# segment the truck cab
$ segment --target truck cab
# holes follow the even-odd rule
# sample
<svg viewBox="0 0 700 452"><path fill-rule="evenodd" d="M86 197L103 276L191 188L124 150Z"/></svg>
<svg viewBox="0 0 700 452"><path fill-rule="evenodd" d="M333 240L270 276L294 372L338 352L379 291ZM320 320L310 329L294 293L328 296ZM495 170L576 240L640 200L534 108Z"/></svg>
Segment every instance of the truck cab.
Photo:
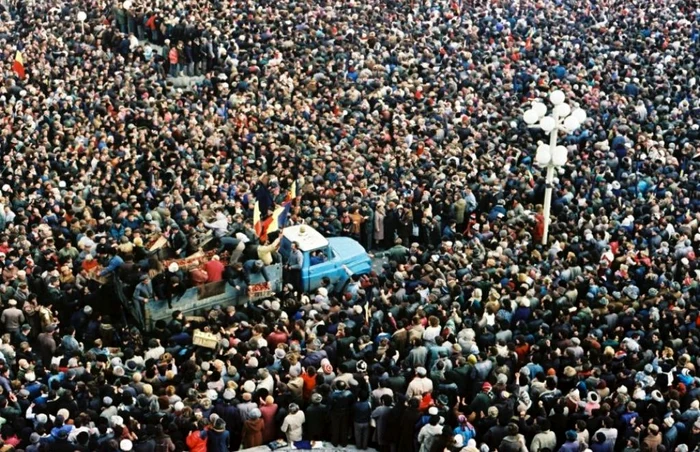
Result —
<svg viewBox="0 0 700 452"><path fill-rule="evenodd" d="M322 286L322 281L325 276L329 278L335 290L340 290L353 274L365 274L370 272L372 268L372 262L365 249L355 240L345 237L338 237L326 238L312 227L305 225L297 225L284 228L280 246L280 252L286 261L291 250L291 244L296 241L303 256L303 264L301 272L303 289L310 292Z"/></svg>

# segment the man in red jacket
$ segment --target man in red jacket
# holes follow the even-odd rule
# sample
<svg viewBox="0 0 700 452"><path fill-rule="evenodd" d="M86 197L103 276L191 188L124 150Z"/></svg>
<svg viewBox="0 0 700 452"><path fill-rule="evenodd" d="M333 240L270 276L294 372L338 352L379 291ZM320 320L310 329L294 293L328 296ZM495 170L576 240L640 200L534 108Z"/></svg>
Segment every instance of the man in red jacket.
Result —
<svg viewBox="0 0 700 452"><path fill-rule="evenodd" d="M224 270L224 265L220 261L219 255L214 255L210 261L205 264L205 270L208 276L207 282L214 282L221 281Z"/></svg>
<svg viewBox="0 0 700 452"><path fill-rule="evenodd" d="M186 443L188 447L191 452L207 452L207 431L201 424L197 426L201 429L192 430L189 434L186 439Z"/></svg>

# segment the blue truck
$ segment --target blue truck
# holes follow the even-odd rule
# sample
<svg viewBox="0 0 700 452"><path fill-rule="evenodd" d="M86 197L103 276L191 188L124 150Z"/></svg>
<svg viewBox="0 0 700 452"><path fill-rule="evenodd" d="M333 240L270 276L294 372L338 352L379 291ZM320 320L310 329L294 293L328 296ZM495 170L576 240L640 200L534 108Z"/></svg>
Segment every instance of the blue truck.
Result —
<svg viewBox="0 0 700 452"><path fill-rule="evenodd" d="M326 238L316 230L306 225L290 226L284 230L280 247L280 252L285 260L288 258L292 243L296 242L304 257L302 271L302 283L304 291L310 292L320 287L324 277L328 277L335 288L339 290L347 283L352 274L365 274L370 272L372 267L371 259L364 248L355 240L345 237L338 237Z"/></svg>
<svg viewBox="0 0 700 452"><path fill-rule="evenodd" d="M372 269L372 260L364 248L355 240L345 237L337 237L327 238L308 225L296 225L285 228L282 233L279 252L285 262L289 255L292 243L296 242L304 257L301 273L303 290L310 293L321 286L325 276L329 279L335 291L341 292L353 274L361 275L369 273ZM190 288L169 307L165 301L153 301L144 306L147 328L151 329L157 320L170 320L173 311L178 310L187 315L196 315L216 306L240 305L272 297L281 291L283 286L283 266L280 262L263 267L261 273L252 273L248 275L248 281L237 279L231 284L225 281L216 282Z"/></svg>

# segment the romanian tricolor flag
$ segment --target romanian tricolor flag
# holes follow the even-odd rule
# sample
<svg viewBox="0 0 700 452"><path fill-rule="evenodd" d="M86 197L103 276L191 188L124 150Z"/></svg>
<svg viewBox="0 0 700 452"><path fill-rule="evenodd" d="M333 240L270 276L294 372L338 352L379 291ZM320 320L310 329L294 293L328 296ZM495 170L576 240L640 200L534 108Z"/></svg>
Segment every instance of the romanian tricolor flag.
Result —
<svg viewBox="0 0 700 452"><path fill-rule="evenodd" d="M25 79L26 75L24 64L24 60L21 51L17 51L16 54L15 59L13 63L13 71L18 75L20 79Z"/></svg>
<svg viewBox="0 0 700 452"><path fill-rule="evenodd" d="M258 201L255 202L253 216L253 221L256 234L262 241L270 234L284 228L287 222L292 203L297 198L297 186L295 181L285 197L281 205L276 207L273 211L271 215L264 219L261 219L261 210Z"/></svg>
<svg viewBox="0 0 700 452"><path fill-rule="evenodd" d="M267 228L267 235L278 231L286 225L289 208L290 203L285 203L284 205L276 207L271 217L270 218L271 220Z"/></svg>
<svg viewBox="0 0 700 452"><path fill-rule="evenodd" d="M277 207L274 211L272 216L273 220L268 229L268 234L284 228L286 224L293 202L297 196L296 180L290 188L281 206Z"/></svg>
<svg viewBox="0 0 700 452"><path fill-rule="evenodd" d="M290 188L287 193L283 202L282 203L283 206L287 204L292 202L297 196L297 185L295 180Z"/></svg>
<svg viewBox="0 0 700 452"><path fill-rule="evenodd" d="M254 227L256 234L262 242L267 236L269 227L273 220L273 216L269 216L262 220L260 211L259 202L256 200L254 207L253 217L253 221Z"/></svg>
<svg viewBox="0 0 700 452"><path fill-rule="evenodd" d="M533 47L532 44L532 38L536 32L534 28L531 28L528 33L527 36L525 43L525 48L527 52L531 51Z"/></svg>

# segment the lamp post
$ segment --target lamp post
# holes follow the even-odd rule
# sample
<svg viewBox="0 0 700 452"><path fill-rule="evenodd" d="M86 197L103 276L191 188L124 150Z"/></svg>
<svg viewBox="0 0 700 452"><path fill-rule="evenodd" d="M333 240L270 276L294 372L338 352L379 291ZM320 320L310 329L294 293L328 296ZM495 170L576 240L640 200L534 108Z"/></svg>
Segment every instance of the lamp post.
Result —
<svg viewBox="0 0 700 452"><path fill-rule="evenodd" d="M81 24L81 33L84 34L84 23L87 18L87 14L83 11L81 11L77 13L77 18L78 20Z"/></svg>
<svg viewBox="0 0 700 452"><path fill-rule="evenodd" d="M131 0L127 0L122 4L123 8L126 12L126 26L127 32L126 30L127 37L129 34L129 17L130 13L129 12L133 4ZM156 2L156 7L158 7L158 5Z"/></svg>
<svg viewBox="0 0 700 452"><path fill-rule="evenodd" d="M554 171L564 166L567 162L567 147L557 145L558 132L562 130L570 133L579 128L586 118L586 114L584 110L578 107L573 109L566 101L566 95L561 90L555 90L549 94L549 101L553 106L551 115L547 115L547 107L539 100L534 101L529 108L523 115L523 120L529 127L538 128L549 134L549 144L539 143L534 161L541 167L546 168L546 185L544 205L544 230L541 244L546 245L548 241L550 221L550 217Z"/></svg>

